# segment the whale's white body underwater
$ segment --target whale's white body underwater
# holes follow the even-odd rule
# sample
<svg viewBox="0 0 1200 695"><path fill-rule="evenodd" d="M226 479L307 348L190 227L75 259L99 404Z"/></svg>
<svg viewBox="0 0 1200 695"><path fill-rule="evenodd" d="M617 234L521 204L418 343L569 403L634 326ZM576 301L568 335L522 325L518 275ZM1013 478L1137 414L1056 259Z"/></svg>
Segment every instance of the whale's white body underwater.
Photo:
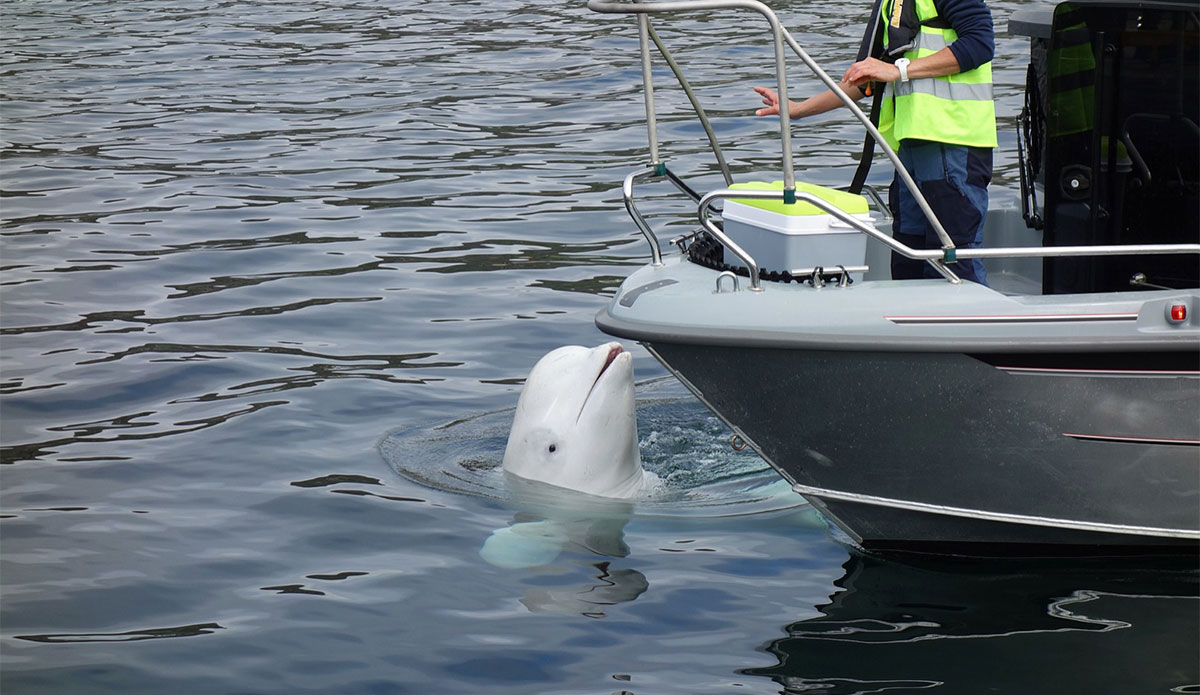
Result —
<svg viewBox="0 0 1200 695"><path fill-rule="evenodd" d="M503 460L503 469L519 477L602 497L628 499L639 496L647 487L647 477L642 468L638 444L631 355L615 342L592 348L569 346L556 349L544 356L532 369L519 399Z"/></svg>

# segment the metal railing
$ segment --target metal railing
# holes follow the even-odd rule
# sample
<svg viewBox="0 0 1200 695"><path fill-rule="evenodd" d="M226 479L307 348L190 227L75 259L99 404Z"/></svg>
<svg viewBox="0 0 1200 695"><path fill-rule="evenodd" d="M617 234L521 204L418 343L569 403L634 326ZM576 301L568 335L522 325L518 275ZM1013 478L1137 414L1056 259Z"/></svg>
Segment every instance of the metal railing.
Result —
<svg viewBox="0 0 1200 695"><path fill-rule="evenodd" d="M636 207L633 196L633 184L637 181L659 176L664 176L682 192L694 201L699 202L702 197L672 172L662 162L656 165L644 170L634 172L626 176L623 182L622 189L625 207L639 229L646 238L651 248L652 265L659 266L663 265L660 244L649 225Z"/></svg>
<svg viewBox="0 0 1200 695"><path fill-rule="evenodd" d="M652 264L663 265L659 242L633 201L633 183L662 175L697 203L701 226L745 264L749 272L749 290L762 291L759 268L754 259L709 219L714 201L728 199L778 199L787 204L805 201L882 243L906 258L928 261L949 283L961 283L961 279L945 265L960 260L991 258L1092 256L1163 254L1200 254L1200 244L1162 244L991 248L957 248L900 159L867 115L809 55L782 25L772 9L757 0L665 0L658 2L603 0L587 0L588 9L601 13L637 15L651 167L628 175L622 184L625 207L651 246ZM650 25L649 15L722 9L751 10L763 16L770 26L775 48L775 66L779 101L783 175L783 191L719 189L701 197L668 169L659 156L649 45L652 40L681 85L703 125L727 185L732 181L729 170L704 111L679 67ZM837 96L874 139L893 166L901 183L908 189L941 242L942 249L915 250L814 195L796 192L791 144L784 44ZM883 201L872 189L872 197L878 205Z"/></svg>

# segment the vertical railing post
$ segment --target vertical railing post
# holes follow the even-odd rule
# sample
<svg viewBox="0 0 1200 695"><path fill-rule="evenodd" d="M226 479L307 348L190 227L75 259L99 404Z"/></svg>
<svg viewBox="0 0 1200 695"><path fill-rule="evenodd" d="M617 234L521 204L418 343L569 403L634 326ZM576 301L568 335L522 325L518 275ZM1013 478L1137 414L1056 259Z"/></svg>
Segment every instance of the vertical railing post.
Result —
<svg viewBox="0 0 1200 695"><path fill-rule="evenodd" d="M649 39L649 17L645 14L639 14L637 18L643 81L645 107L647 120L648 138L650 153L650 162L652 166L660 163L656 126L652 73L650 60Z"/></svg>
<svg viewBox="0 0 1200 695"><path fill-rule="evenodd" d="M790 204L795 202L795 177L792 157L790 127L790 111L788 97L786 71L786 59L782 28L773 14L767 17L772 28L775 52L782 150L784 202Z"/></svg>

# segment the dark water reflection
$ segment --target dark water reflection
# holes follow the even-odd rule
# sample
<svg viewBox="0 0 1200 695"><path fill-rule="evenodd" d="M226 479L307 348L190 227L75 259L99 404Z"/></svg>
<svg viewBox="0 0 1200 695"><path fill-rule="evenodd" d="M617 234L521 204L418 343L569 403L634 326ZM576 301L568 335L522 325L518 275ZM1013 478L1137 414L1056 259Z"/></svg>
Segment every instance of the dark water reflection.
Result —
<svg viewBox="0 0 1200 695"><path fill-rule="evenodd" d="M47 643L119 641L135 641L153 639L162 639L178 637L186 637L211 634L213 630L224 629L219 625L215 623L198 624L168 628L142 630L120 633L60 634L36 635L19 635L14 638L29 641Z"/></svg>
<svg viewBox="0 0 1200 695"><path fill-rule="evenodd" d="M985 683L999 653L1031 665L1011 670L1015 693L1096 681L1066 665L1059 676L1030 644L1044 638L1077 661L1114 664L1157 648L1154 670L1130 667L1125 692L1187 685L1197 638L1178 593L1123 592L1101 584L1013 574L1010 569L927 573L851 556L848 579L839 580L849 553L802 509L759 504L717 479L728 434L651 413L640 424L647 447L695 464L679 473L680 498L624 520L618 533L567 535L546 565L505 569L479 554L491 534L532 518L513 501L427 484L399 475L379 451L391 435L510 409L530 365L554 346L602 342L591 317L647 250L620 204L619 181L646 159L633 26L585 11L582 1L384 2L10 0L0 22L0 463L0 690L6 693L772 692L809 685L846 690L852 680L944 682L943 692L971 692L972 673ZM758 24L727 13L702 14L658 31L688 70L739 178L778 177L775 122L751 117L753 84L770 84L771 50ZM823 0L771 3L816 59L842 70L867 8ZM836 185L850 180L860 136L847 119L831 115L794 128L800 179ZM683 97L661 72L662 148L673 168L702 190L722 180ZM1000 36L996 69L1001 127L996 190L1015 180L1013 127L1024 77L1024 41ZM649 186L638 197L661 238L689 230L692 211L665 188ZM922 639L867 644L828 637L847 625L898 626L907 611L921 624L897 633ZM458 442L487 462L499 456L494 436ZM639 380L664 375L647 354L632 346ZM1129 628L1101 629L1055 612L1128 622ZM1021 0L989 3L1001 28ZM438 448L416 454L428 468L448 470ZM685 505L716 497L742 515ZM967 638L991 621L1011 629L984 639ZM801 96L816 90L797 67L790 82ZM1104 591L1094 601L1069 603L1076 591Z"/></svg>
<svg viewBox="0 0 1200 695"><path fill-rule="evenodd" d="M1191 562L1038 561L982 562L887 561L853 552L829 603L818 607L823 615L788 624L785 637L772 641L767 649L780 660L776 667L747 670L748 674L772 677L788 694L815 691L843 695L880 692L905 693L941 689L950 692L1196 692L1200 678L1195 646L1200 627L1197 574Z"/></svg>

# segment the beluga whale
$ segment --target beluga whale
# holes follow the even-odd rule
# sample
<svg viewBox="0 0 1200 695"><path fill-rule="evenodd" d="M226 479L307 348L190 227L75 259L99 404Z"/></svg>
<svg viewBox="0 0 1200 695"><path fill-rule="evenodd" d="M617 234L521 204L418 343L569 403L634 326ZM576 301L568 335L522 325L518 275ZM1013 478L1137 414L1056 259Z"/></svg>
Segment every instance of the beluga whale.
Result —
<svg viewBox="0 0 1200 695"><path fill-rule="evenodd" d="M640 496L649 485L639 454L633 380L632 355L619 344L612 342L594 348L567 346L553 350L537 362L529 374L518 401L502 464L506 472L518 477L605 498L630 499Z"/></svg>

